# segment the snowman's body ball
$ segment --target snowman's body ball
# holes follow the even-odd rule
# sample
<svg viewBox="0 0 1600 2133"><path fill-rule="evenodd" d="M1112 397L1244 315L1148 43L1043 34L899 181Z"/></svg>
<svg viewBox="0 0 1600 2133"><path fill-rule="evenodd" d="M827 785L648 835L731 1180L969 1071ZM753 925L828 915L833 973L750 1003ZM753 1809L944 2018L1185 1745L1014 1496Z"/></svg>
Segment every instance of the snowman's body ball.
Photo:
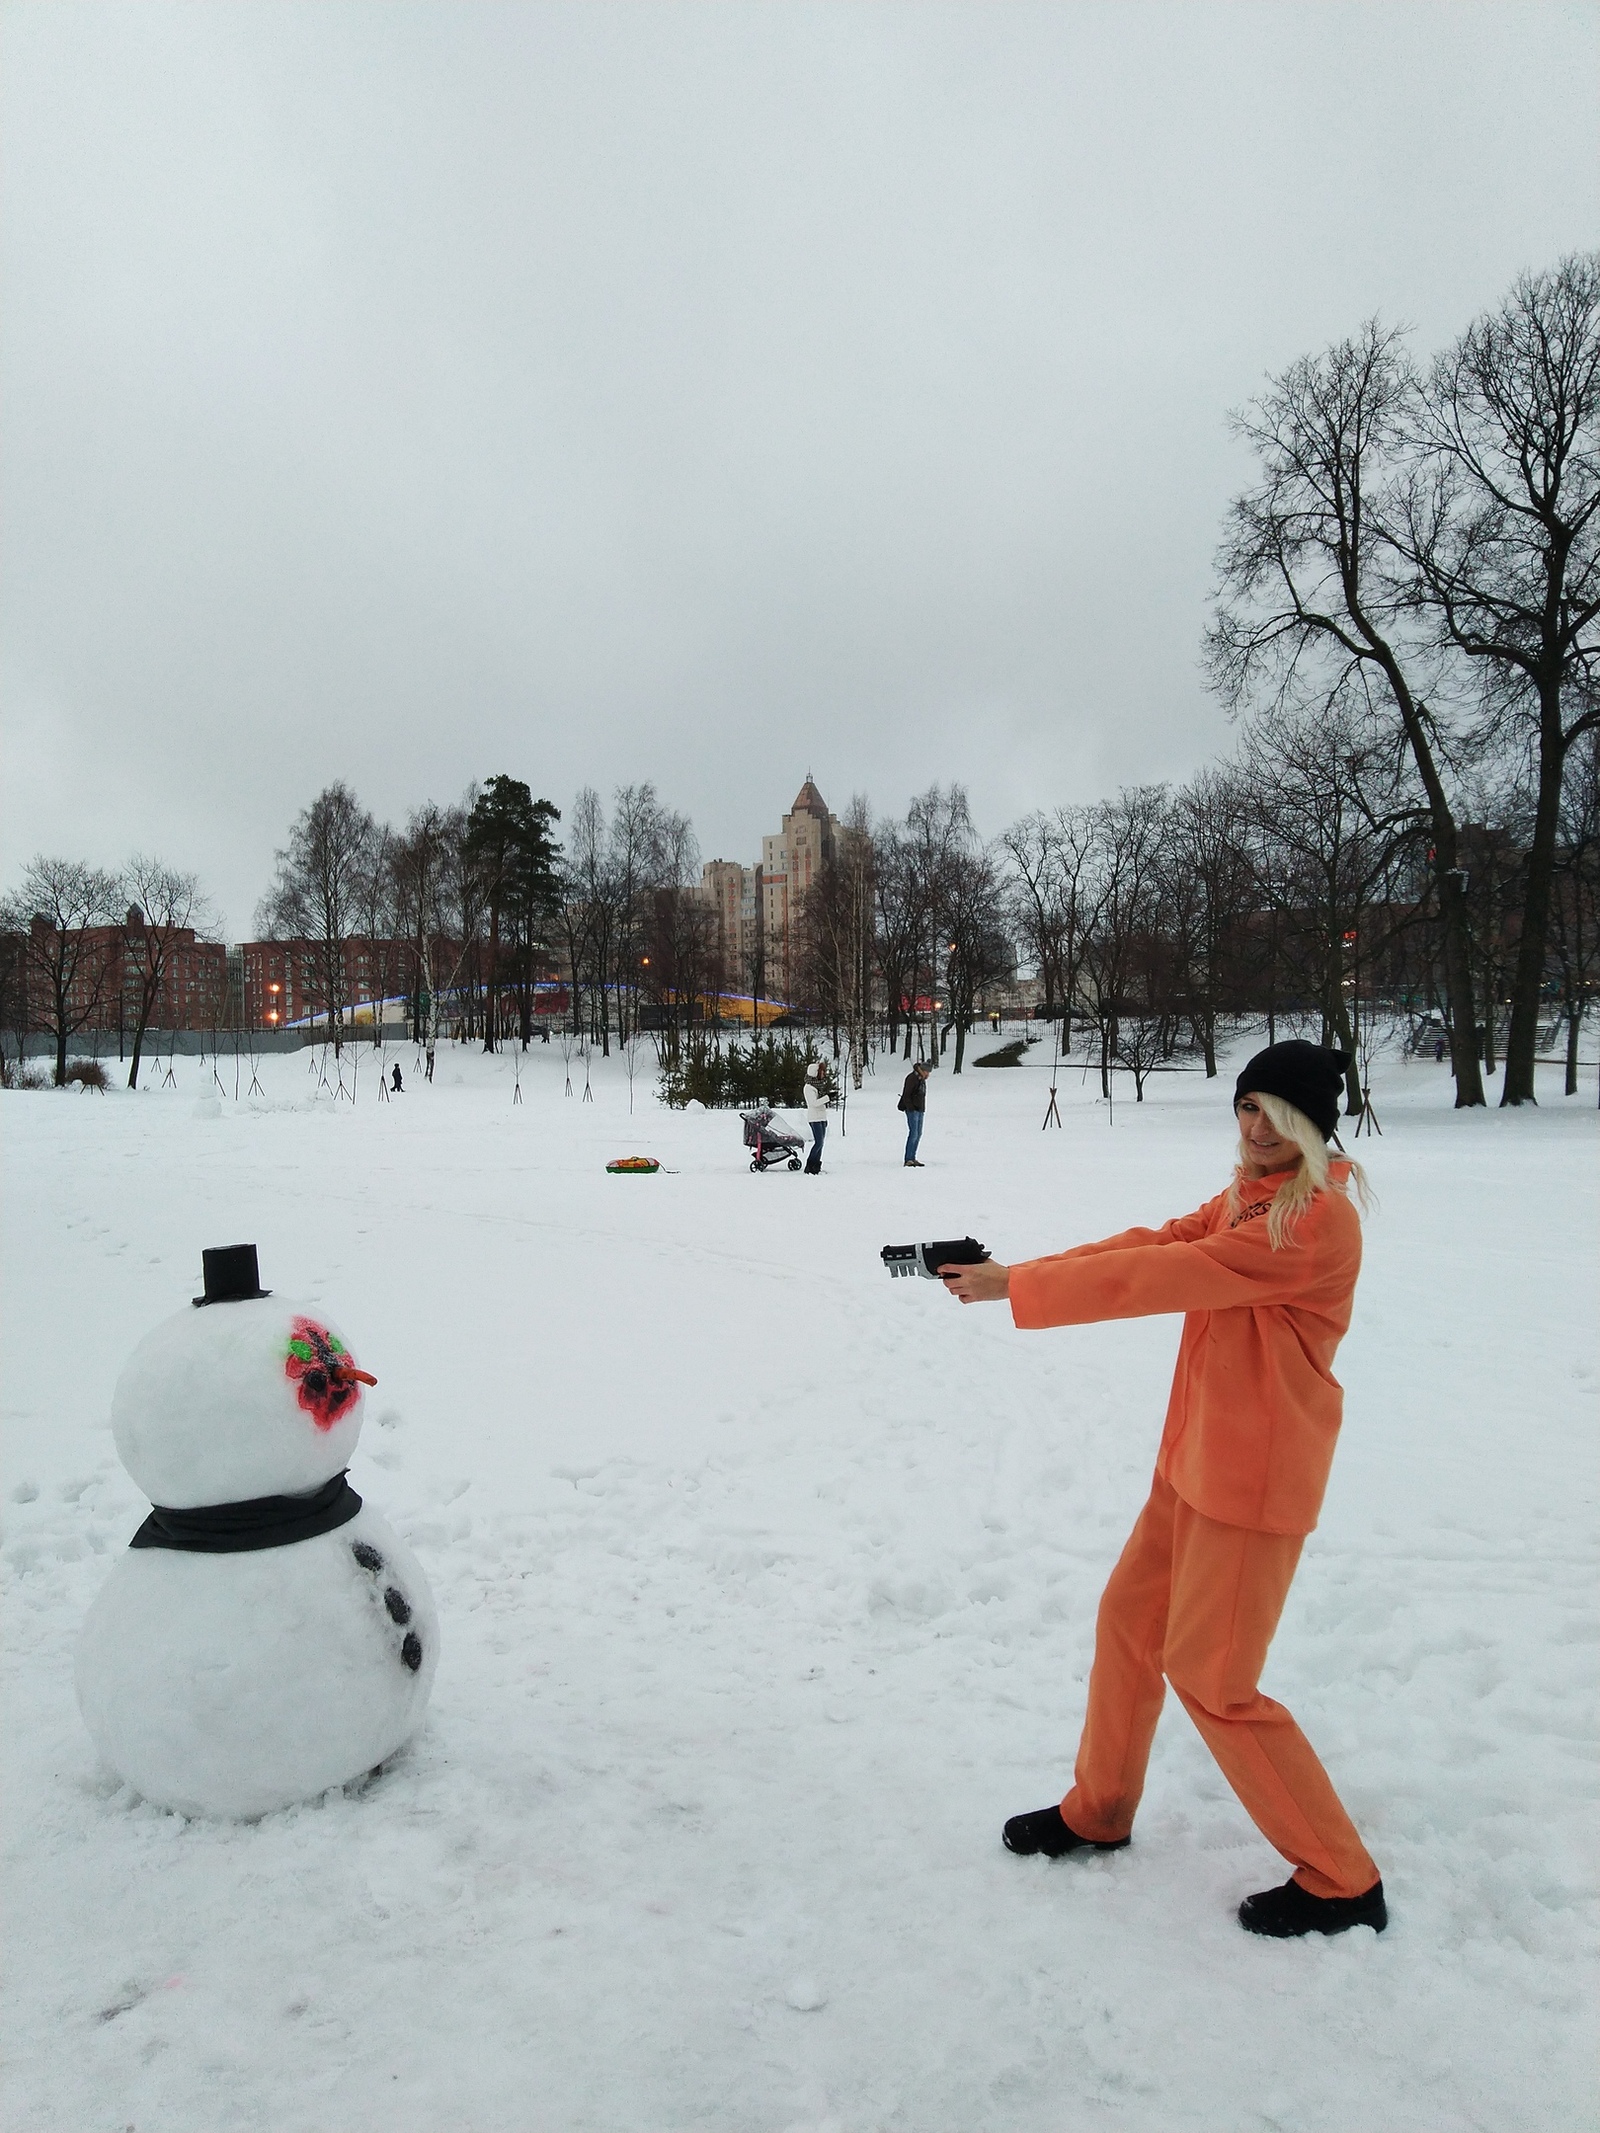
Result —
<svg viewBox="0 0 1600 2133"><path fill-rule="evenodd" d="M75 1670L84 1723L107 1762L146 1799L184 1812L249 1818L357 1778L395 1753L421 1723L437 1659L438 1629L430 1591L412 1552L370 1506L340 1525L285 1545L210 1550L139 1545L120 1556L82 1627ZM361 1393L347 1345L327 1321L267 1296L180 1312L141 1343L117 1384L112 1425L126 1467L156 1505L203 1519L209 1507L312 1495L342 1474L359 1437Z"/></svg>
<svg viewBox="0 0 1600 2133"><path fill-rule="evenodd" d="M77 1696L88 1730L108 1763L146 1799L186 1813L244 1817L261 1815L360 1776L394 1754L419 1725L439 1652L433 1601L415 1557L381 1517L365 1504L354 1519L328 1533L281 1548L218 1555L153 1548L125 1551L86 1618L77 1656Z"/></svg>

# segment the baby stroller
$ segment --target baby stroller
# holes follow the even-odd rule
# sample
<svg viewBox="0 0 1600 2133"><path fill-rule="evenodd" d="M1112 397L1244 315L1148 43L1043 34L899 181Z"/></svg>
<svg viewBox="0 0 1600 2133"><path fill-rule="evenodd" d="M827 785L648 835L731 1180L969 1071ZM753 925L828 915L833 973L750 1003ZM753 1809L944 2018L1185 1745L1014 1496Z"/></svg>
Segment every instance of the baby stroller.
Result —
<svg viewBox="0 0 1600 2133"><path fill-rule="evenodd" d="M752 1150L751 1171L760 1172L785 1162L791 1171L801 1169L802 1138L786 1131L776 1120L770 1109L741 1114L745 1146Z"/></svg>

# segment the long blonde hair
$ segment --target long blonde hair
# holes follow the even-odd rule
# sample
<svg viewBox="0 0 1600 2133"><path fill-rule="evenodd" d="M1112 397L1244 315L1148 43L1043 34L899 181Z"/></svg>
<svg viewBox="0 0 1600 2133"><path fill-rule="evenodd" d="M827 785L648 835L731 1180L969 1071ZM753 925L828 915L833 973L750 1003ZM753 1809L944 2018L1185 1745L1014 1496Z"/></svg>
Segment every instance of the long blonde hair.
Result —
<svg viewBox="0 0 1600 2133"><path fill-rule="evenodd" d="M1296 1226L1319 1192L1331 1189L1344 1191L1352 1183L1361 1209L1365 1214L1373 1203L1373 1195L1362 1165L1340 1152L1340 1159L1349 1165L1347 1179L1333 1178L1330 1167L1332 1156L1319 1128L1305 1113L1285 1100L1269 1093L1248 1091L1251 1100L1258 1103L1279 1135L1298 1146L1303 1161L1278 1187L1266 1219L1270 1247L1277 1251L1290 1241ZM1241 1135L1237 1165L1228 1196L1229 1214L1236 1217L1243 1210L1242 1187L1252 1155Z"/></svg>

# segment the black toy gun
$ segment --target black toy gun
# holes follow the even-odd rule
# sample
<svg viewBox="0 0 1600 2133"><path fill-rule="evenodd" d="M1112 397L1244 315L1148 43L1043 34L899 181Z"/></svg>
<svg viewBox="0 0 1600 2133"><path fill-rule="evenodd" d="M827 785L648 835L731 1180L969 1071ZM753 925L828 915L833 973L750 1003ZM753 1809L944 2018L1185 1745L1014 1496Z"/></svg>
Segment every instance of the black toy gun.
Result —
<svg viewBox="0 0 1600 2133"><path fill-rule="evenodd" d="M938 1280L938 1268L945 1265L972 1265L988 1260L991 1253L971 1236L957 1240L936 1241L900 1246L885 1246L880 1256L893 1279L919 1277Z"/></svg>

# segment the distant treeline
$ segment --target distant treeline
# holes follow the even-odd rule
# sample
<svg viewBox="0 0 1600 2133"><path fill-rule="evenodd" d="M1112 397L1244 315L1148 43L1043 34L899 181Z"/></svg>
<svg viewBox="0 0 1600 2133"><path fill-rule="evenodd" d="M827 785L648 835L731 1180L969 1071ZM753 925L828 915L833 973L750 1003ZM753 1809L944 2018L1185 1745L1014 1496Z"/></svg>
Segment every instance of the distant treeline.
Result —
<svg viewBox="0 0 1600 2133"><path fill-rule="evenodd" d="M1238 1017L1307 1017L1359 1059L1380 1020L1434 1018L1450 1055L1458 1105L1477 1105L1503 1055L1502 1102L1532 1100L1536 1051L1563 1029L1567 1092L1575 1091L1580 1027L1593 1002L1600 912L1600 252L1519 279L1500 304L1424 365L1379 322L1283 370L1233 422L1256 459L1254 479L1228 506L1203 657L1209 683L1240 724L1235 750L1185 785L1135 786L1097 803L1037 811L985 842L959 785L933 786L898 820L879 820L858 796L784 943L769 939L761 912L735 929L702 890L693 828L646 784L580 794L567 823L524 782L498 775L453 806L422 805L398 829L377 824L344 784L330 785L295 822L256 920L264 936L298 943L334 1043L348 1031L351 939L396 945L416 1033L528 1041L538 980L559 973L570 985L570 1027L606 1050L650 1031L667 1071L681 1077L687 1038L716 1035L727 995L757 1020L781 969L783 1006L825 1027L858 1082L873 1042L964 1062L966 1036L988 1004L1029 1005L1141 1087L1150 1068L1184 1049L1215 1073L1219 1031ZM56 1029L63 1072L74 1004L68 939L117 919L129 882L41 858L0 912L5 1023ZM155 869L180 887L149 918L183 925L199 894L191 878ZM1359 1063L1349 1079L1349 1107L1362 1103Z"/></svg>

